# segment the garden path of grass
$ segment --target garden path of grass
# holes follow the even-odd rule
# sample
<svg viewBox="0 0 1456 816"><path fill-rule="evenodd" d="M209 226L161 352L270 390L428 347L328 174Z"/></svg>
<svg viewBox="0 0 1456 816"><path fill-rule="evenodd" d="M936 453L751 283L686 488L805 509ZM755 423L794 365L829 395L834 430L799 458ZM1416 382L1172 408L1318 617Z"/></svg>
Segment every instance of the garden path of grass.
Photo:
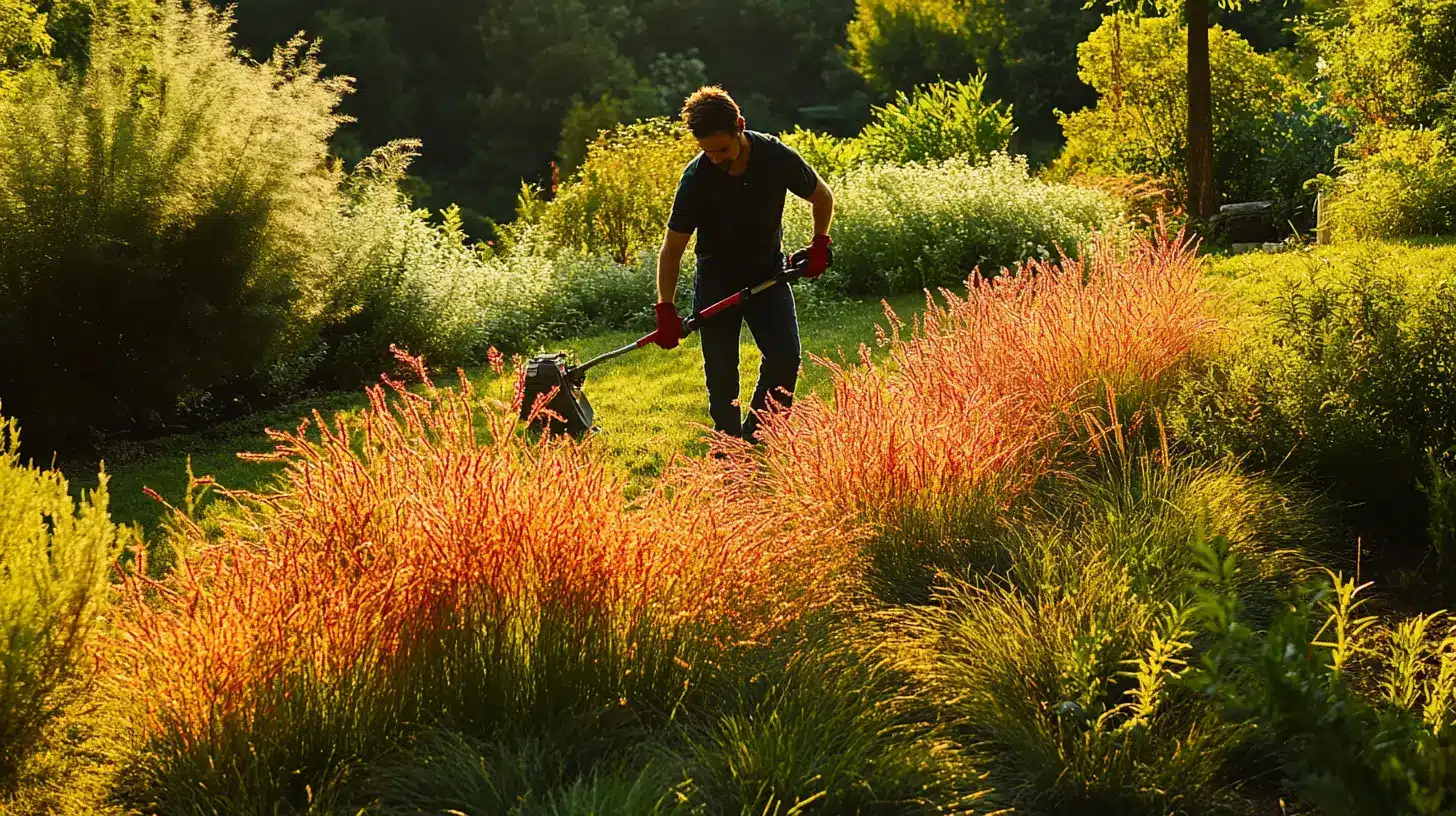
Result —
<svg viewBox="0 0 1456 816"><path fill-rule="evenodd" d="M632 492L656 479L675 452L697 457L706 454L706 426L710 426L699 340L695 334L670 353L651 347L593 369L585 384L602 433L593 442L604 445ZM273 449L264 429L293 430L315 408L328 420L340 412L354 416L368 404L362 388L354 392L331 393L222 424L204 431L108 449L103 460L110 477L111 515L119 523L139 523L153 530L166 509L142 492L148 486L174 504L182 504L189 455L196 476L211 475L224 487L240 490L264 489L280 468L278 464L245 462L237 458L237 452L264 452ZM866 344L878 360L886 353L875 345L875 324L887 325L880 299L841 303L800 313L805 362L798 393L826 393L830 372L807 358L810 353L838 361L841 349L848 360L857 361L859 344ZM551 343L549 350L569 350L584 360L635 340L641 333L613 332ZM740 361L742 404L748 405L756 382L760 354L746 329L742 333ZM486 366L466 370L471 382L486 395L509 402L513 383L510 375L497 379ZM96 461L63 465L74 491L96 487ZM886 298L902 320L924 311L925 295L921 293ZM453 376L436 376L436 385L449 386L459 383Z"/></svg>

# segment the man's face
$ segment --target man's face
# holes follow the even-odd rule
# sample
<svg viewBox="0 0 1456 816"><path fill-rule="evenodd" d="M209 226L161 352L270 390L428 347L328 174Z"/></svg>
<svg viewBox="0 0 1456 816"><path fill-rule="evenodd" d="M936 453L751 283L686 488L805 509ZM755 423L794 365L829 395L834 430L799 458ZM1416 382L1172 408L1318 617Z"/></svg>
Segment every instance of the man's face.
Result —
<svg viewBox="0 0 1456 816"><path fill-rule="evenodd" d="M728 167L738 158L741 150L740 134L737 130L730 132L715 133L704 137L697 138L697 143L705 154L717 167Z"/></svg>

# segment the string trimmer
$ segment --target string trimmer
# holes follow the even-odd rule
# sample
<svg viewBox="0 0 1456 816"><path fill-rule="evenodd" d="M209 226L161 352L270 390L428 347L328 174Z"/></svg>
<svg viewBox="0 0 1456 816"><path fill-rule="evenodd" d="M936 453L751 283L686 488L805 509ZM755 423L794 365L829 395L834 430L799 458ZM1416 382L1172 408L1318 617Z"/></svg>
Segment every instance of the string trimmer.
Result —
<svg viewBox="0 0 1456 816"><path fill-rule="evenodd" d="M600 364L625 355L654 343L656 336L654 332L634 342L575 366L568 365L566 354L558 353L535 357L526 364L520 419L532 421L532 413L538 398L549 396L542 410L536 412L531 428L549 428L552 434L567 433L577 438L589 431L595 430L593 408L582 389L588 371ZM807 252L801 250L789 258L782 272L754 286L745 288L718 302L683 319L681 335L685 338L699 328L702 322L741 304L778 284L787 284L802 277L808 262Z"/></svg>

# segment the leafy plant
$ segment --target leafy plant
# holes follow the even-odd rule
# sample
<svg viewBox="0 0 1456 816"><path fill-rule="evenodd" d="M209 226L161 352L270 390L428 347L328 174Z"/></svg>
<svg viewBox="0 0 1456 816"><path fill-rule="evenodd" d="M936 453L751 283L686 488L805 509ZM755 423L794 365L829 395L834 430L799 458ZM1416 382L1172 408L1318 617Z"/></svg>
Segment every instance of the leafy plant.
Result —
<svg viewBox="0 0 1456 816"><path fill-rule="evenodd" d="M909 93L897 92L893 103L872 108L873 119L855 139L863 156L869 162L900 164L915 162L931 164L955 158L963 158L975 163L1007 150L1015 130L1010 107L1000 102L988 102L983 99L986 79L984 74L976 74L964 82L939 82L917 87Z"/></svg>
<svg viewBox="0 0 1456 816"><path fill-rule="evenodd" d="M102 471L98 488L76 503L61 473L23 465L19 452L19 427L15 419L5 419L0 427L0 798L10 792L24 763L46 745L47 730L89 687L86 654L109 596L111 571L125 538L108 517L107 475Z"/></svg>
<svg viewBox="0 0 1456 816"><path fill-rule="evenodd" d="M1220 703L1228 719L1259 724L1282 760L1286 774L1300 795L1322 812L1349 814L1435 814L1450 809L1451 776L1456 766L1456 737L1451 729L1453 692L1456 688L1456 643L1447 630L1431 629L1445 614L1417 617L1391 628L1362 613L1365 601L1359 594L1369 587L1332 572L1303 591L1293 592L1289 603L1266 632L1255 632L1238 621L1239 596L1231 587L1240 566L1223 541L1215 539L1199 548L1201 592L1194 619L1212 641L1186 679Z"/></svg>
<svg viewBox="0 0 1456 816"><path fill-rule="evenodd" d="M1049 582L1019 590L952 580L933 605L904 611L898 661L917 677L926 695L937 702L963 742L979 747L998 796L1017 808L1037 812L1202 813L1234 811L1238 803L1223 781L1243 729L1218 723L1213 710L1177 684L1191 649L1182 610L1141 599L1132 589L1125 574L1099 550L1080 548L1066 560L1038 565L1071 580Z"/></svg>

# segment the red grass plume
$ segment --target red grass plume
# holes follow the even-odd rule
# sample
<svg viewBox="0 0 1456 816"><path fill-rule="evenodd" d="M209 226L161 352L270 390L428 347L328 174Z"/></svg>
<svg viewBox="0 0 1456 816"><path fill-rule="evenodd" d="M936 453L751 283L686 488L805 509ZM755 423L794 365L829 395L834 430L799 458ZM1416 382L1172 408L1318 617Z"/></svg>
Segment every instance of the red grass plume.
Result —
<svg viewBox="0 0 1456 816"><path fill-rule="evenodd" d="M418 634L442 613L485 603L509 631L531 632L547 605L554 614L609 621L620 634L685 626L730 638L754 638L834 596L835 561L845 549L832 531L789 525L759 505L732 506L723 494L690 480L630 503L598 454L567 439L549 439L533 447L516 434L516 413L508 406L477 401L462 374L460 390L436 390L417 361L410 361L425 384L419 394L392 380L370 390L370 404L352 432L340 419L332 427L315 413L316 442L298 433L272 432L277 452L263 457L287 462L282 490L253 500L216 543L205 543L197 530L194 552L163 582L149 581L141 569L126 574L116 633L102 648L116 687L129 695L150 728L202 739L224 719L249 716L257 690L301 672L326 682L372 660L384 663L407 651L405 633Z"/></svg>
<svg viewBox="0 0 1456 816"><path fill-rule="evenodd" d="M1186 237L1161 235L1127 244L1105 236L1094 240L1081 261L1033 262L989 282L976 276L963 297L942 288L943 307L927 294L927 311L912 328L912 338L901 338L902 322L886 304L892 335L879 330L881 344L890 346L888 365L875 366L866 347L859 348L863 367L849 368L815 357L833 371L833 400L806 398L768 422L761 433L766 445L762 475L780 492L799 495L831 516L889 523L907 510L970 495L993 498L1010 496L1043 474L1061 439L1066 417L1099 398L1093 386L1103 383L1118 392L1145 393L1188 358L1213 328L1199 282L1200 262Z"/></svg>

